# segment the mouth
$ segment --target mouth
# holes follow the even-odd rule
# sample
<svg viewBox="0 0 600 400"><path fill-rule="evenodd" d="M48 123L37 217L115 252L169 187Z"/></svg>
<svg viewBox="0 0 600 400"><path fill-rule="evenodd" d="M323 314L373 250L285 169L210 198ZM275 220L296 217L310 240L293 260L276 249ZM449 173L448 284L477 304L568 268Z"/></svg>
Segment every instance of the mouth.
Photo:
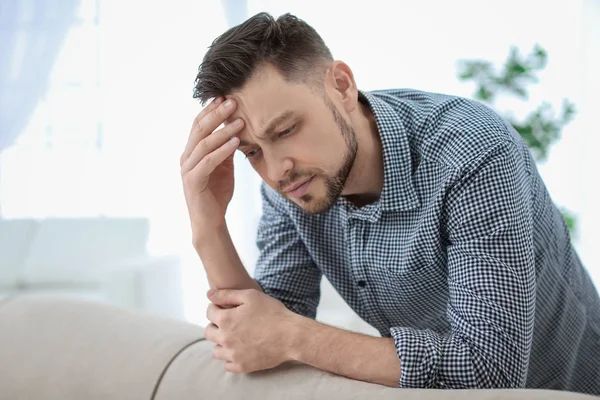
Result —
<svg viewBox="0 0 600 400"><path fill-rule="evenodd" d="M314 177L314 176L308 179L285 190L286 193L290 196L296 198L303 196L306 192L308 188Z"/></svg>

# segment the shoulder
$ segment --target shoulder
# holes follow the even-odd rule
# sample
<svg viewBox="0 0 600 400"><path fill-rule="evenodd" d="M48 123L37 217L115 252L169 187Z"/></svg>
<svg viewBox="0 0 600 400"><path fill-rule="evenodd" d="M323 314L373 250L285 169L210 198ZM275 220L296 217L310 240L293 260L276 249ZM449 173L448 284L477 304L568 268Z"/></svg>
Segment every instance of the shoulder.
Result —
<svg viewBox="0 0 600 400"><path fill-rule="evenodd" d="M417 152L424 159L456 169L460 169L504 142L512 142L520 148L522 139L505 120L489 107L477 101L457 96L406 89L370 91L375 98L388 104L399 116L405 128L412 150Z"/></svg>

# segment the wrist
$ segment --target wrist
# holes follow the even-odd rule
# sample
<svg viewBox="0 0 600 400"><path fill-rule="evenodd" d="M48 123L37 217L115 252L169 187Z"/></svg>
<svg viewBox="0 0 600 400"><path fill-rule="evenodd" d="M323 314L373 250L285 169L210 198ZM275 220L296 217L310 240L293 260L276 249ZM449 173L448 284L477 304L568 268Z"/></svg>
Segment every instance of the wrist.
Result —
<svg viewBox="0 0 600 400"><path fill-rule="evenodd" d="M285 349L286 357L288 361L297 361L302 362L302 358L303 350L311 336L311 331L317 323L313 320L290 311L294 315L290 318L290 322Z"/></svg>
<svg viewBox="0 0 600 400"><path fill-rule="evenodd" d="M225 237L229 236L228 228L224 219L222 222L214 224L202 224L202 228L196 228L192 229L192 237L193 246L198 253L205 248L210 247L214 244L215 240L219 240Z"/></svg>

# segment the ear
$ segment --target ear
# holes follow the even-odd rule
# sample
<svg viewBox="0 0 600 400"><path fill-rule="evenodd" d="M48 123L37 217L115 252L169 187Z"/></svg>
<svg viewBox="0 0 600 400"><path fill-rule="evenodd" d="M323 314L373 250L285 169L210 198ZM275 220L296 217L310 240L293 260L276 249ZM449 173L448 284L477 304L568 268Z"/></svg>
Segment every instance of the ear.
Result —
<svg viewBox="0 0 600 400"><path fill-rule="evenodd" d="M358 106L358 91L353 74L349 66L343 62L336 60L331 65L328 72L328 79L329 79L333 89L333 94L338 101L342 104L347 113L351 113Z"/></svg>

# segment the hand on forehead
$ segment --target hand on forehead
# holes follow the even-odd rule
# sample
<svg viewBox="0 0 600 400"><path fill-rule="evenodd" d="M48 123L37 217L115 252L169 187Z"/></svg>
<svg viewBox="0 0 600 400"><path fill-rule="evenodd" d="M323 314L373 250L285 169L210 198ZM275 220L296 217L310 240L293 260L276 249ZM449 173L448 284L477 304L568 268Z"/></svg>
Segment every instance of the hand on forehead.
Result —
<svg viewBox="0 0 600 400"><path fill-rule="evenodd" d="M225 96L234 102L236 108L230 117L226 119L226 124L231 123L240 117L244 122L244 127L238 136L248 136L247 139L252 140L255 138L262 139L266 139L272 134L282 127L287 121L293 118L297 114L291 109L282 107L282 105L268 109L268 105L261 107L246 107L248 102L244 101L244 97L235 95Z"/></svg>

